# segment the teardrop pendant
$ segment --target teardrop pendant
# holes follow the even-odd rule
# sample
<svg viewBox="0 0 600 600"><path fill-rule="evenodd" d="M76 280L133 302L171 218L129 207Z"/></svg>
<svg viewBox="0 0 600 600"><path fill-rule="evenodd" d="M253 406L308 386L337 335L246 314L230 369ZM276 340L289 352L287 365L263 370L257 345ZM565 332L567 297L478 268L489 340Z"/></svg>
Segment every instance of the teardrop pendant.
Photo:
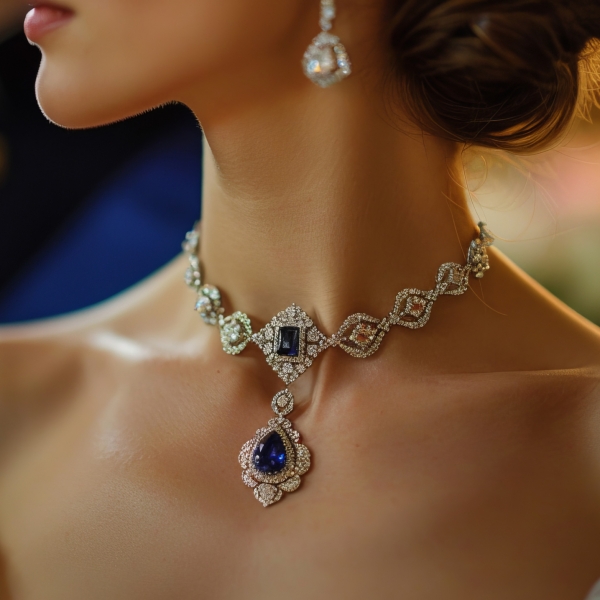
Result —
<svg viewBox="0 0 600 600"><path fill-rule="evenodd" d="M300 443L300 434L285 417L293 408L293 397L290 391L286 389L274 396L272 406L277 417L270 419L266 427L257 430L256 435L243 446L239 456L239 461L243 471L242 478L245 484L254 489L255 498L266 507L279 501L285 492L291 493L299 487L303 475L309 470L311 463L311 455L307 447Z"/></svg>
<svg viewBox="0 0 600 600"><path fill-rule="evenodd" d="M320 26L322 30L312 41L305 53L302 62L305 75L315 84L325 88L334 84L349 76L352 72L350 60L347 52L339 37L331 34L332 22L336 15L335 0L321 0L321 9Z"/></svg>

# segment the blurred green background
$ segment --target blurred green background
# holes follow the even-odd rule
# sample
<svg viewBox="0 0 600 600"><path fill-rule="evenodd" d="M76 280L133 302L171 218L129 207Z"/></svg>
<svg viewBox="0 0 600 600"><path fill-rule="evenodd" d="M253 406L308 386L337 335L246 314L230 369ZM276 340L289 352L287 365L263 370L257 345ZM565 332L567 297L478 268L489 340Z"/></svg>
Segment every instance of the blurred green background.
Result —
<svg viewBox="0 0 600 600"><path fill-rule="evenodd" d="M476 217L487 222L498 239L497 246L515 262L556 296L591 321L600 325L600 110L594 108L589 119L577 119L567 136L552 150L529 157L514 157L494 152L472 149L465 157L472 200L472 209Z"/></svg>

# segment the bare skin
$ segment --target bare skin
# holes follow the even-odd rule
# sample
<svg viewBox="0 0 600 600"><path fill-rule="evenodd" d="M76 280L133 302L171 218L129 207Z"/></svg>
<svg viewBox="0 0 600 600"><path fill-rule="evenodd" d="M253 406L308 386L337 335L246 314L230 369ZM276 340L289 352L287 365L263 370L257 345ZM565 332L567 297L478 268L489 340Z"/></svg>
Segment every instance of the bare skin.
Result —
<svg viewBox="0 0 600 600"><path fill-rule="evenodd" d="M492 271L461 298L441 298L426 329L391 331L374 357L357 361L337 349L328 350L292 388L299 404L291 417L315 457L301 489L265 511L242 483L236 457L240 447L270 416L270 397L282 387L255 347L234 358L221 352L217 331L202 324L192 309L193 296L180 280L186 262L181 258L134 289L103 306L50 322L4 329L0 335L0 538L4 567L4 597L16 600L170 599L339 598L581 600L600 574L600 332L538 287L499 253L492 251ZM341 4L337 28L357 66L353 77L326 92L304 80L297 62L314 31L318 6L297 0L249 10L243 1L178 0L173 6L146 0L136 47L123 46L138 1L78 2L71 24L45 37L38 95L46 115L65 126L89 126L123 117L168 100L183 100L195 111L206 135L202 254L208 280L223 289L227 309L247 311L256 328L295 301L330 335L351 312L386 315L398 290L410 286L428 289L441 262L461 261L475 231L461 190L460 150L441 140L398 131L385 116L383 91L375 84L378 49L366 50L379 16L360 2Z"/></svg>

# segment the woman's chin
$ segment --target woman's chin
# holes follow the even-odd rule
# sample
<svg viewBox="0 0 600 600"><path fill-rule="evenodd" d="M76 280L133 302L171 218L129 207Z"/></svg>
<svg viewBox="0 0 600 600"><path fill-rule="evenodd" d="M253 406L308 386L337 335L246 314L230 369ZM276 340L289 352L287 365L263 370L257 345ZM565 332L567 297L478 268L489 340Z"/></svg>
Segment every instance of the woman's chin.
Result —
<svg viewBox="0 0 600 600"><path fill-rule="evenodd" d="M109 74L105 76L90 77L88 72L97 73L93 68L57 69L47 61L43 60L36 83L36 94L39 107L48 120L61 127L71 129L87 129L111 124L137 115L169 102L171 99L137 82L133 76Z"/></svg>
<svg viewBox="0 0 600 600"><path fill-rule="evenodd" d="M56 107L53 103L49 103L43 100L38 97L38 103L41 111L47 120L59 127L66 129L88 129L108 124L114 121L109 119L104 120L100 119L96 116L74 110L69 110L69 106Z"/></svg>
<svg viewBox="0 0 600 600"><path fill-rule="evenodd" d="M62 128L69 129L83 129L95 126L90 123L90 119L83 115L74 113L64 106L57 109L53 103L45 100L38 95L38 105L45 118L53 124Z"/></svg>
<svg viewBox="0 0 600 600"><path fill-rule="evenodd" d="M36 85L36 95L39 108L47 119L57 126L69 129L82 129L89 128L104 124L99 118L98 111L87 101L70 86L62 86L51 84L45 77L40 74Z"/></svg>
<svg viewBox="0 0 600 600"><path fill-rule="evenodd" d="M106 125L120 121L139 113L144 110L127 110L122 106L115 104L114 99L101 94L81 94L75 89L67 87L46 85L42 77L36 87L36 94L39 107L46 118L55 125L68 129L87 129Z"/></svg>

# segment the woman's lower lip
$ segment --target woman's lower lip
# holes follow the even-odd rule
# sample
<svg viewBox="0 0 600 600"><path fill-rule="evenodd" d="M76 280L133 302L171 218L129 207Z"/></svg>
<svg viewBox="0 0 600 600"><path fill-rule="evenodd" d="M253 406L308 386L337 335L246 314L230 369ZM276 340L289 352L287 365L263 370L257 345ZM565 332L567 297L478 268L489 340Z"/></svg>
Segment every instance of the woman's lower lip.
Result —
<svg viewBox="0 0 600 600"><path fill-rule="evenodd" d="M24 26L25 33L30 42L37 42L46 34L66 24L73 16L73 12L69 10L54 6L46 5L41 5L32 9L26 16Z"/></svg>

